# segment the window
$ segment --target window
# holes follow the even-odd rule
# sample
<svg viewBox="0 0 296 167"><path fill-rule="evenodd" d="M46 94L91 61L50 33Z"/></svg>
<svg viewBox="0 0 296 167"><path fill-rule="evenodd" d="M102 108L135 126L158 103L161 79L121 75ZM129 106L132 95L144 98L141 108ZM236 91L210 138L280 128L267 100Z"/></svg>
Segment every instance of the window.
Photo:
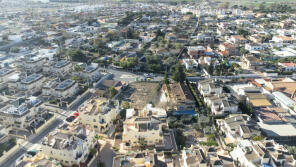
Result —
<svg viewBox="0 0 296 167"><path fill-rule="evenodd" d="M93 122L96 122L96 119L93 119Z"/></svg>
<svg viewBox="0 0 296 167"><path fill-rule="evenodd" d="M94 128L98 128L98 126L96 125L94 125Z"/></svg>

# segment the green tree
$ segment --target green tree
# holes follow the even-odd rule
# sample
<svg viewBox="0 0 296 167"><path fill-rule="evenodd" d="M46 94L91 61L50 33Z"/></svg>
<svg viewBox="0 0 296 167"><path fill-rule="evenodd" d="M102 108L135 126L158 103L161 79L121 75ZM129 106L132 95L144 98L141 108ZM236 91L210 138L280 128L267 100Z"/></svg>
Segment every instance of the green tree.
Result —
<svg viewBox="0 0 296 167"><path fill-rule="evenodd" d="M96 154L97 150L94 148L90 148L89 151L91 156L94 156Z"/></svg>
<svg viewBox="0 0 296 167"><path fill-rule="evenodd" d="M88 59L87 58L85 54L80 50L67 50L66 55L66 56L72 60L72 61L83 62L87 62Z"/></svg>
<svg viewBox="0 0 296 167"><path fill-rule="evenodd" d="M122 103L122 108L125 109L125 110L130 108L129 102L125 101Z"/></svg>
<svg viewBox="0 0 296 167"><path fill-rule="evenodd" d="M186 77L185 70L184 72L184 67L179 63L175 65L172 69L173 69L172 74L172 79L177 82L181 82L181 83L185 81Z"/></svg>
<svg viewBox="0 0 296 167"><path fill-rule="evenodd" d="M98 37L94 39L93 42L93 46L97 48L104 48L105 47L105 43L102 38L103 37Z"/></svg>
<svg viewBox="0 0 296 167"><path fill-rule="evenodd" d="M120 118L124 120L126 119L126 110L124 109L120 111Z"/></svg>
<svg viewBox="0 0 296 167"><path fill-rule="evenodd" d="M165 72L164 77L164 81L162 81L166 84L169 84L169 81L168 74L169 73Z"/></svg>
<svg viewBox="0 0 296 167"><path fill-rule="evenodd" d="M139 138L138 141L138 145L141 151L145 150L147 147L147 141L143 138Z"/></svg>
<svg viewBox="0 0 296 167"><path fill-rule="evenodd" d="M109 95L110 98L114 97L117 93L117 90L113 87L111 87L108 89Z"/></svg>
<svg viewBox="0 0 296 167"><path fill-rule="evenodd" d="M82 69L80 65L76 64L73 66L73 70L76 72L82 71Z"/></svg>
<svg viewBox="0 0 296 167"><path fill-rule="evenodd" d="M21 50L17 47L12 47L11 49L10 47L10 52L15 53L17 53Z"/></svg>
<svg viewBox="0 0 296 167"><path fill-rule="evenodd" d="M237 34L240 35L244 36L245 37L250 34L249 33L248 31L241 28L237 30Z"/></svg>
<svg viewBox="0 0 296 167"><path fill-rule="evenodd" d="M117 34L113 31L112 30L110 31L106 34L106 39L107 37L109 41L113 41L118 39L118 38Z"/></svg>
<svg viewBox="0 0 296 167"><path fill-rule="evenodd" d="M260 141L263 140L262 136L254 136L253 135L252 140L256 141Z"/></svg>
<svg viewBox="0 0 296 167"><path fill-rule="evenodd" d="M243 55L248 53L248 49L247 51L244 47L241 47L240 50L240 54Z"/></svg>
<svg viewBox="0 0 296 167"><path fill-rule="evenodd" d="M138 58L136 57L130 57L125 60L126 61L120 62L120 66L124 68L133 68L137 66L138 64Z"/></svg>
<svg viewBox="0 0 296 167"><path fill-rule="evenodd" d="M185 147L185 144L186 138L183 134L183 131L180 129L176 129L176 133L175 137L176 143L180 150L181 149L184 147Z"/></svg>
<svg viewBox="0 0 296 167"><path fill-rule="evenodd" d="M162 68L161 64L162 62L160 58L156 56L146 56L145 70L153 72L157 72L157 73L161 72Z"/></svg>
<svg viewBox="0 0 296 167"><path fill-rule="evenodd" d="M261 4L260 2L259 9L261 11L265 11L265 3L263 1Z"/></svg>
<svg viewBox="0 0 296 167"><path fill-rule="evenodd" d="M239 104L239 108L241 109L244 114L248 114L249 115L253 113L253 108L251 104L252 103L248 103L246 98L244 95L240 100Z"/></svg>
<svg viewBox="0 0 296 167"><path fill-rule="evenodd" d="M97 165L97 167L106 167L106 164L105 163L100 161Z"/></svg>
<svg viewBox="0 0 296 167"><path fill-rule="evenodd" d="M176 49L181 49L182 47L180 43L176 43L175 46Z"/></svg>

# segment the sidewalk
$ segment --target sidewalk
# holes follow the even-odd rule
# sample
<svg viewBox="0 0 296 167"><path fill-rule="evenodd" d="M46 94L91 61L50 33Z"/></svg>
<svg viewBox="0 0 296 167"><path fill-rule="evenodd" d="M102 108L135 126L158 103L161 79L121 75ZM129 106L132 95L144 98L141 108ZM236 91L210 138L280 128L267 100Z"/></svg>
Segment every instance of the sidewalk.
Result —
<svg viewBox="0 0 296 167"><path fill-rule="evenodd" d="M30 147L32 145L26 140L24 141L20 143L20 142L18 143L7 152L5 152L4 151L3 156L0 157L0 164L2 164L4 160L7 160L7 158L15 153L19 150L24 149L29 149L26 147ZM55 113L50 119L37 129L35 134L38 134L39 133L45 128L53 122L56 118Z"/></svg>
<svg viewBox="0 0 296 167"><path fill-rule="evenodd" d="M56 115L54 112L54 115L47 121L36 130L36 134L40 133L40 131L41 131L50 124L56 119Z"/></svg>
<svg viewBox="0 0 296 167"><path fill-rule="evenodd" d="M10 154L14 153L16 151L20 148L22 148L22 144L18 144L18 142L16 145L6 152L5 150L3 153L3 154L0 158L0 163L2 163L2 161L6 159L6 158L10 156Z"/></svg>

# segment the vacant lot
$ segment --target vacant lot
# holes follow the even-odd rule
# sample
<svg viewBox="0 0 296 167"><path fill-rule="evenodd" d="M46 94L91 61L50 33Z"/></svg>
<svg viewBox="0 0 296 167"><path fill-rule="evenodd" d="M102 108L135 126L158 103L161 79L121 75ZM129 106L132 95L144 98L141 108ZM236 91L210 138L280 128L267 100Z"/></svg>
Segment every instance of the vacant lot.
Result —
<svg viewBox="0 0 296 167"><path fill-rule="evenodd" d="M157 82L132 82L134 83L130 83L128 88L122 92L120 96L117 98L122 101L126 101L130 102L131 109L132 108L134 108L139 110L143 109L144 106L152 101L156 98L157 90L159 87L159 83Z"/></svg>

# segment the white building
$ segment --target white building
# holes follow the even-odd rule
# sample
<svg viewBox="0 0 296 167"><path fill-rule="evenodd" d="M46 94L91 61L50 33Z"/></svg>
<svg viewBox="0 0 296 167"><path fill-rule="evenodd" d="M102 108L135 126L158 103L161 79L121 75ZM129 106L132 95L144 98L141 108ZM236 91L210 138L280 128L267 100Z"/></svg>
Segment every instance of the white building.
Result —
<svg viewBox="0 0 296 167"><path fill-rule="evenodd" d="M261 132L260 131L259 126L256 125L256 122L251 119L251 117L245 114L230 114L227 118L223 119L217 119L216 122L220 131L233 143L238 143L236 142L242 139L249 139L253 136L260 136Z"/></svg>
<svg viewBox="0 0 296 167"><path fill-rule="evenodd" d="M39 122L44 120L48 113L45 109L40 106L41 102L40 100L33 98L30 100L25 101L24 99L15 99L13 100L2 97L2 105L6 105L4 107L0 109L0 122L6 129L7 127L7 131L12 130L21 130L30 131L28 130L36 127L36 126Z"/></svg>
<svg viewBox="0 0 296 167"><path fill-rule="evenodd" d="M123 143L127 146L132 146L130 147L138 146L138 142L141 138L148 142L147 143L148 146L163 146L164 144L164 137L162 133L162 129L161 122L158 120L152 117L132 117L132 118L125 120L123 127L123 132L122 137Z"/></svg>
<svg viewBox="0 0 296 167"><path fill-rule="evenodd" d="M255 152L257 151L253 149L253 146L250 140L241 140L237 145L230 154L233 159L238 161L239 162L241 166L250 167L254 167L261 166L261 157L260 157L258 152Z"/></svg>
<svg viewBox="0 0 296 167"><path fill-rule="evenodd" d="M91 64L85 67L81 73L80 72L80 76L81 76L86 79L87 79L87 81L91 83L95 82L99 80L101 76L101 73L100 73L98 64L94 63Z"/></svg>
<svg viewBox="0 0 296 167"><path fill-rule="evenodd" d="M112 101L107 101L106 99L100 98L98 99L91 99L87 102L78 110L79 114L79 119L81 123L91 126L97 132L106 134L111 128L113 126L113 122L116 118L120 111L119 104Z"/></svg>
<svg viewBox="0 0 296 167"><path fill-rule="evenodd" d="M61 60L57 62L51 61L46 63L43 67L43 72L54 75L55 76L59 77L63 77L69 74L72 70L72 63L66 60Z"/></svg>
<svg viewBox="0 0 296 167"><path fill-rule="evenodd" d="M212 103L213 104L209 107L211 107L211 111L213 115L225 115L230 114L228 113L234 114L238 112L238 104L237 104L231 100L229 99L226 100L218 100Z"/></svg>
<svg viewBox="0 0 296 167"><path fill-rule="evenodd" d="M81 124L75 124L69 125L64 123L59 129L55 130L45 137L41 144L41 152L50 158L55 159L59 161L66 166L79 165L87 160L89 154L90 148L94 148L95 141L93 140L94 136L94 131L90 128Z"/></svg>
<svg viewBox="0 0 296 167"><path fill-rule="evenodd" d="M62 81L64 82L59 82L59 80L55 79L56 80L51 80L46 83L45 84L42 89L42 92L43 96L52 96L56 98L62 98L67 99L65 98L71 97L77 93L79 89L78 87L78 83L74 82L76 81L70 80L69 79Z"/></svg>
<svg viewBox="0 0 296 167"><path fill-rule="evenodd" d="M286 36L274 36L272 39L273 42L278 43L288 43L292 44L294 40L290 37Z"/></svg>
<svg viewBox="0 0 296 167"><path fill-rule="evenodd" d="M287 71L296 71L296 64L291 62L292 63L278 63L278 65L284 68L286 72Z"/></svg>
<svg viewBox="0 0 296 167"><path fill-rule="evenodd" d="M246 167L256 167L261 166L278 167L280 163L281 164L280 166L288 167L293 166L295 166L295 160L292 155L288 154L286 149L281 145L280 145L272 140L265 140L256 142L249 140L241 140L234 149L230 153L231 157L238 162L239 166Z"/></svg>
<svg viewBox="0 0 296 167"><path fill-rule="evenodd" d="M218 94L216 95L222 94L222 87L218 84L213 82L215 81L213 80L210 79L210 80L199 81L198 84L198 89L203 96L205 96L213 94Z"/></svg>
<svg viewBox="0 0 296 167"><path fill-rule="evenodd" d="M33 94L42 90L43 82L45 81L45 77L43 75L39 74L33 74L29 76L28 76L24 79L19 82L18 85L17 84L19 90L24 91L28 94Z"/></svg>
<svg viewBox="0 0 296 167"><path fill-rule="evenodd" d="M291 36L291 32L288 30L282 29L278 29L277 32L280 36Z"/></svg>
<svg viewBox="0 0 296 167"><path fill-rule="evenodd" d="M42 70L43 66L44 65L46 60L45 58L35 57L33 58L31 58L27 60L20 60L20 62L18 64L18 68L20 68L20 70L25 70L25 72L34 73L36 73Z"/></svg>
<svg viewBox="0 0 296 167"><path fill-rule="evenodd" d="M1 68L3 69L0 69L0 89L4 88L8 86L9 78L10 78L14 73L15 75L14 70L5 68Z"/></svg>
<svg viewBox="0 0 296 167"><path fill-rule="evenodd" d="M296 102L284 94L280 92L273 92L272 94L274 97L276 101L277 102L284 108L292 111L292 113L290 114L296 115L295 110L296 112Z"/></svg>
<svg viewBox="0 0 296 167"><path fill-rule="evenodd" d="M205 155L202 149L197 147L195 147L191 146L193 147L183 149L181 154L182 162L183 160L182 167L207 167L207 163Z"/></svg>
<svg viewBox="0 0 296 167"><path fill-rule="evenodd" d="M259 44L252 44L249 43L245 44L245 49L251 52L254 51L259 51L263 49L263 47Z"/></svg>
<svg viewBox="0 0 296 167"><path fill-rule="evenodd" d="M5 68L1 68L0 71L0 82L8 82L9 81L9 77L13 74L14 70L12 69Z"/></svg>
<svg viewBox="0 0 296 167"><path fill-rule="evenodd" d="M184 64L186 69L189 70L195 68L199 67L198 66L198 62L194 59L183 59L183 64Z"/></svg>

